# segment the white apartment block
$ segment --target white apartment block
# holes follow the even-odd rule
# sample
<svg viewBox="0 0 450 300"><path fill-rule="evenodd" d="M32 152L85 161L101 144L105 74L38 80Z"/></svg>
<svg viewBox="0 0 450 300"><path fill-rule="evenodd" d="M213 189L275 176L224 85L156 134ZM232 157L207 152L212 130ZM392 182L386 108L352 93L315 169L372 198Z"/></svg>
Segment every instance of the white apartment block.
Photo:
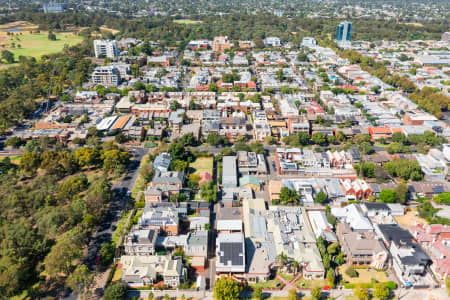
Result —
<svg viewBox="0 0 450 300"><path fill-rule="evenodd" d="M94 44L95 56L98 58L102 56L110 58L114 58L118 56L119 56L119 52L118 45L117 41L113 40L94 40Z"/></svg>

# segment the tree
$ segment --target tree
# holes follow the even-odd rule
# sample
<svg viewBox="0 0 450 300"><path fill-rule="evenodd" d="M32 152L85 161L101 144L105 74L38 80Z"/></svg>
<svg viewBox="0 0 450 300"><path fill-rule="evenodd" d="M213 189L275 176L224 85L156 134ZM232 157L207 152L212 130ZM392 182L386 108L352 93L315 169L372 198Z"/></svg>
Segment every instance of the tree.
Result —
<svg viewBox="0 0 450 300"><path fill-rule="evenodd" d="M406 142L406 138L404 134L401 132L395 132L394 134L393 132L392 138L392 142L400 143L404 143Z"/></svg>
<svg viewBox="0 0 450 300"><path fill-rule="evenodd" d="M358 277L358 274L356 270L352 267L348 267L345 271L345 272L349 277L354 278Z"/></svg>
<svg viewBox="0 0 450 300"><path fill-rule="evenodd" d="M198 189L199 185L199 182L201 179L200 175L196 174L190 174L188 180L188 187L193 190L196 189Z"/></svg>
<svg viewBox="0 0 450 300"><path fill-rule="evenodd" d="M217 300L234 300L239 298L240 293L242 289L241 285L230 277L223 277L217 280L216 280L214 288L214 298Z"/></svg>
<svg viewBox="0 0 450 300"><path fill-rule="evenodd" d="M288 299L291 300L297 300L297 293L296 289L292 289L288 291Z"/></svg>
<svg viewBox="0 0 450 300"><path fill-rule="evenodd" d="M333 269L331 268L329 268L326 275L326 278L328 282L328 286L329 284L330 288L334 288L335 284L334 285L335 279L335 274Z"/></svg>
<svg viewBox="0 0 450 300"><path fill-rule="evenodd" d="M66 282L69 287L73 290L77 292L82 298L89 297L91 289L93 285L94 281L94 275L89 270L86 265L82 264L83 265L78 265L74 272L69 276Z"/></svg>
<svg viewBox="0 0 450 300"><path fill-rule="evenodd" d="M321 191L320 191L315 195L315 199L314 199L316 203L318 203L322 204L327 202L328 198L327 194L325 192Z"/></svg>
<svg viewBox="0 0 450 300"><path fill-rule="evenodd" d="M369 295L368 290L361 287L362 286L357 286L353 291L355 296L360 300L365 300L369 299Z"/></svg>
<svg viewBox="0 0 450 300"><path fill-rule="evenodd" d="M312 299L317 300L321 299L321 288L319 287L314 287L311 291L311 295Z"/></svg>
<svg viewBox="0 0 450 300"><path fill-rule="evenodd" d="M121 283L113 283L106 288L104 294L104 300L120 300L125 299L126 293L127 290L125 285Z"/></svg>
<svg viewBox="0 0 450 300"><path fill-rule="evenodd" d="M408 188L406 184L404 183L399 183L395 188L394 190L396 198L396 202L403 204L405 203L407 198Z"/></svg>
<svg viewBox="0 0 450 300"><path fill-rule="evenodd" d="M20 147L18 146L22 145L22 142L20 138L16 136L12 136L14 137L9 138L5 143L6 146L16 147Z"/></svg>
<svg viewBox="0 0 450 300"><path fill-rule="evenodd" d="M10 64L14 63L14 54L11 52L7 50L3 50L1 53L1 58L5 60L8 64Z"/></svg>
<svg viewBox="0 0 450 300"><path fill-rule="evenodd" d="M358 145L358 148L361 153L366 155L371 153L373 151L372 144L371 146L370 142L362 142L362 143Z"/></svg>
<svg viewBox="0 0 450 300"><path fill-rule="evenodd" d="M327 141L326 138L326 136L320 132L316 132L312 135L311 139L315 144L320 145L325 145Z"/></svg>
<svg viewBox="0 0 450 300"><path fill-rule="evenodd" d="M380 201L381 201L385 203L394 203L396 198L396 194L395 194L394 190L389 189L385 189L380 192L379 197Z"/></svg>
<svg viewBox="0 0 450 300"><path fill-rule="evenodd" d="M48 40L52 41L56 41L56 36L53 32L49 31L48 36Z"/></svg>
<svg viewBox="0 0 450 300"><path fill-rule="evenodd" d="M389 299L390 292L389 288L384 285L384 284L380 282L381 283L376 283L374 287L373 295L380 300L385 300Z"/></svg>
<svg viewBox="0 0 450 300"><path fill-rule="evenodd" d="M19 167L26 172L34 174L37 170L41 162L41 160L39 154L32 152L28 152L24 154L20 160Z"/></svg>
<svg viewBox="0 0 450 300"><path fill-rule="evenodd" d="M205 200L211 203L215 203L217 200L217 186L212 182L214 181L209 181L201 186L200 192L200 196Z"/></svg>
<svg viewBox="0 0 450 300"><path fill-rule="evenodd" d="M115 138L115 142L119 143L120 144L127 142L128 140L127 136L126 136L122 133L120 133L116 135Z"/></svg>
<svg viewBox="0 0 450 300"><path fill-rule="evenodd" d="M249 148L250 146L251 151L256 153L257 154L264 154L265 152L265 150L263 144L260 142L257 141L250 143Z"/></svg>
<svg viewBox="0 0 450 300"><path fill-rule="evenodd" d="M333 256L339 252L339 243L335 242L331 244L327 247L327 250L328 254L329 254Z"/></svg>
<svg viewBox="0 0 450 300"><path fill-rule="evenodd" d="M123 152L119 150L115 149L105 151L101 156L102 161L103 159L103 166L106 171L113 171L125 166L129 163L130 157L130 156L127 152Z"/></svg>
<svg viewBox="0 0 450 300"><path fill-rule="evenodd" d="M286 187L282 187L280 191L280 202L284 204L293 203L298 203L300 199L300 198L296 191L294 190L292 190Z"/></svg>
<svg viewBox="0 0 450 300"><path fill-rule="evenodd" d="M224 137L214 132L210 134L209 134L206 140L207 143L214 146L221 145L222 145L226 142L225 141Z"/></svg>
<svg viewBox="0 0 450 300"><path fill-rule="evenodd" d="M72 263L75 259L80 257L82 253L80 243L74 240L71 236L66 236L66 238L63 238L56 243L51 249L49 253L46 257L44 261L45 266L45 270L48 275L55 278L61 273L69 274L70 267Z"/></svg>
<svg viewBox="0 0 450 300"><path fill-rule="evenodd" d="M263 299L263 295L262 290L260 287L258 287L254 289L252 296L253 299L261 300Z"/></svg>
<svg viewBox="0 0 450 300"><path fill-rule="evenodd" d="M278 256L277 254L276 261L280 263L283 268L286 264L287 264L289 260L287 256L287 255L282 252Z"/></svg>
<svg viewBox="0 0 450 300"><path fill-rule="evenodd" d="M101 246L99 253L100 255L100 263L104 266L108 266L112 261L114 257L115 253L114 245L110 243L103 243Z"/></svg>

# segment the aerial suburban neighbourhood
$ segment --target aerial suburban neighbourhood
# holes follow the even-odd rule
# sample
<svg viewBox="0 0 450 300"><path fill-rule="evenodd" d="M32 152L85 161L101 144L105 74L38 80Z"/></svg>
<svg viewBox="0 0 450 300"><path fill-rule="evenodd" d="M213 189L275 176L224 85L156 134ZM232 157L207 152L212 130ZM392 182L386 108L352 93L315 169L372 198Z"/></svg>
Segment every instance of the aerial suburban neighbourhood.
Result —
<svg viewBox="0 0 450 300"><path fill-rule="evenodd" d="M0 299L287 299L361 299L450 299L450 35L448 2L439 0L404 3L400 1L267 1L155 1L12 1L0 0L0 185Z"/></svg>

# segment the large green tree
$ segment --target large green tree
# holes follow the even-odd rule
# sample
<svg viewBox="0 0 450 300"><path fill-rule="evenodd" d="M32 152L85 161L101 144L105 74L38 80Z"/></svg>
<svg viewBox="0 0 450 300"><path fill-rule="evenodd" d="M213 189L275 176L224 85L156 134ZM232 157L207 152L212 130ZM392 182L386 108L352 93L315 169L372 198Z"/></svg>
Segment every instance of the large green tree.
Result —
<svg viewBox="0 0 450 300"><path fill-rule="evenodd" d="M214 299L219 300L233 300L238 299L241 291L242 291L242 287L238 282L234 280L230 277L223 277L217 280L216 280L214 288Z"/></svg>

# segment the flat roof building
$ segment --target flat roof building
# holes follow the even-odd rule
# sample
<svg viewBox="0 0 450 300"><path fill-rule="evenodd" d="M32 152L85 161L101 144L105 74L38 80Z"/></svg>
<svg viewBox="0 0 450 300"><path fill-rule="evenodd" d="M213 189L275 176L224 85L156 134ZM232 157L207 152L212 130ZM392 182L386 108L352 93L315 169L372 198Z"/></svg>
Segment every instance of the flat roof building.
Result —
<svg viewBox="0 0 450 300"><path fill-rule="evenodd" d="M222 171L222 186L225 188L230 188L237 187L238 185L237 169L236 158L235 156L224 156L223 158Z"/></svg>

